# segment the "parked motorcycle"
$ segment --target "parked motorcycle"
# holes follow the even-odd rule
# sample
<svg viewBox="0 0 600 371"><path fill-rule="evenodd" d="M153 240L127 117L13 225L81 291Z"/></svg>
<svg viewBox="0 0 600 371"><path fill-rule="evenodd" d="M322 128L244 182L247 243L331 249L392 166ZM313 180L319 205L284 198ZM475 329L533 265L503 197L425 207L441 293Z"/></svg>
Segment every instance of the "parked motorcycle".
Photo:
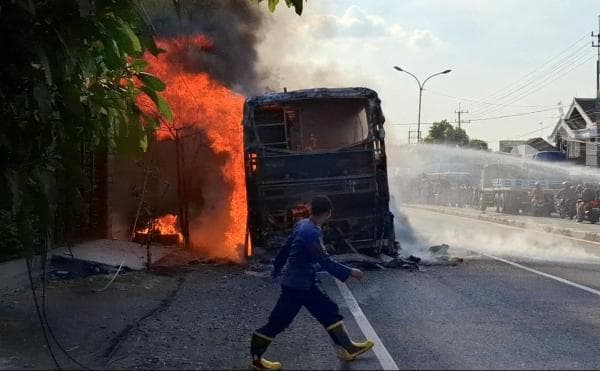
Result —
<svg viewBox="0 0 600 371"><path fill-rule="evenodd" d="M566 197L562 198L557 198L555 207L561 219L567 218L572 219L577 215L577 199Z"/></svg>
<svg viewBox="0 0 600 371"><path fill-rule="evenodd" d="M546 200L542 200L534 199L531 206L533 216L549 216L550 214L549 208L547 203Z"/></svg>
<svg viewBox="0 0 600 371"><path fill-rule="evenodd" d="M577 217L577 222L589 221L592 225L593 224L597 223L600 218L600 200L593 200L589 202L584 204L582 200L578 198L577 204L578 202L578 209L579 211Z"/></svg>

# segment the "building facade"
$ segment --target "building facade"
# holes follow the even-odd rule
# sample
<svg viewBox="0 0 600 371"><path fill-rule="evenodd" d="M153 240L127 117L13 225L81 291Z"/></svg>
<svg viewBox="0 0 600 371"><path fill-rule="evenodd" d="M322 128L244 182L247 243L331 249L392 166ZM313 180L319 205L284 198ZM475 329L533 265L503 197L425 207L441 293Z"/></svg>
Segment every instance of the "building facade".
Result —
<svg viewBox="0 0 600 371"><path fill-rule="evenodd" d="M599 110L600 104L600 100L595 98L574 98L572 103L565 116L560 118L555 127L550 137L555 143L558 150L564 153L569 161L582 165L593 167L598 167L600 164L599 150L600 140L600 114Z"/></svg>

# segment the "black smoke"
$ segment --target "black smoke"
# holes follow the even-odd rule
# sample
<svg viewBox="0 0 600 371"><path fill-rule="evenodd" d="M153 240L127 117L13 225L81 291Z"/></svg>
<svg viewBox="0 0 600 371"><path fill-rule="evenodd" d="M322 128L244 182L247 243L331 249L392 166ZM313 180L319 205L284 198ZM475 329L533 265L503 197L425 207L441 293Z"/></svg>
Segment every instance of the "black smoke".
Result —
<svg viewBox="0 0 600 371"><path fill-rule="evenodd" d="M261 29L263 25L263 14L257 5L247 0L182 0L175 2L170 0L144 1L143 5L148 17L151 21L158 38L170 38L185 35L203 35L210 39L213 45L208 48L190 47L186 60L182 66L192 72L205 72L224 85L246 95L252 95L264 91L259 85L261 78L257 70L258 55L256 49L260 41Z"/></svg>

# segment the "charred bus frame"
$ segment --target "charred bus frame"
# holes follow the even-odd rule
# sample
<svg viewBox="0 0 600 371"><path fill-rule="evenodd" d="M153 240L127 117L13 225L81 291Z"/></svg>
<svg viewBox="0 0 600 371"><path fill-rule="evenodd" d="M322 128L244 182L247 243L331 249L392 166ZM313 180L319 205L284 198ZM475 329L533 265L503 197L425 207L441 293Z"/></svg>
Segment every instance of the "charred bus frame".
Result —
<svg viewBox="0 0 600 371"><path fill-rule="evenodd" d="M325 194L332 200L334 207L332 218L323 229L325 242L337 252L358 251L373 254L384 253L395 254L397 249L393 224L393 215L389 209L389 193L385 146L384 118L376 91L365 88L321 88L288 92L267 94L249 99L245 103L243 120L245 152L245 166L248 202L248 226L253 246L269 248L281 246L295 221L308 214L308 203L315 194Z"/></svg>

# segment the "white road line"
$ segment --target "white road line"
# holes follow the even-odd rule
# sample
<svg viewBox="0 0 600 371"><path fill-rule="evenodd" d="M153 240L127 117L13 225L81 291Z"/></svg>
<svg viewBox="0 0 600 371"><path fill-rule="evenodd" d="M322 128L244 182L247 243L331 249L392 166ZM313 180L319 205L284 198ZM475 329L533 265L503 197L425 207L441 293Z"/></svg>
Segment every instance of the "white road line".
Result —
<svg viewBox="0 0 600 371"><path fill-rule="evenodd" d="M384 370L399 370L399 368L389 353L364 314L351 292L348 288L345 283L334 279L351 312L364 335L375 342L373 350Z"/></svg>
<svg viewBox="0 0 600 371"><path fill-rule="evenodd" d="M600 291L589 287L584 285L579 284L566 279L536 270L522 265L505 259L490 255L478 253L489 258L497 260L502 262L525 270L557 281L580 289L593 294L600 296Z"/></svg>

